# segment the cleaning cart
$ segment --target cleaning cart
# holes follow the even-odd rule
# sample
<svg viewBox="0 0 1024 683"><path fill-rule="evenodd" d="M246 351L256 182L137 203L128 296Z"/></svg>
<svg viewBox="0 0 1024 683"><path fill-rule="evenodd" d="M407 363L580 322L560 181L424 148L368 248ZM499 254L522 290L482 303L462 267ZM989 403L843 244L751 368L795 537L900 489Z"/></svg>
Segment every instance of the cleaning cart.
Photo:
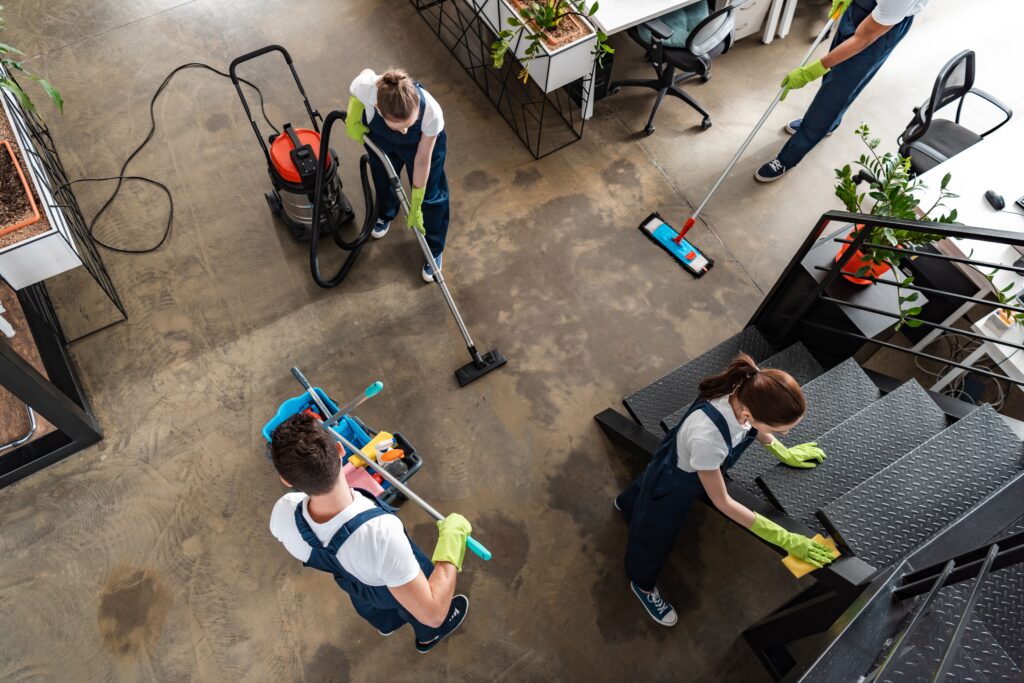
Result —
<svg viewBox="0 0 1024 683"><path fill-rule="evenodd" d="M398 505L405 497L389 482L369 473L366 468L355 464L363 455L346 448L341 453L343 471L350 486L362 488L374 493L383 503ZM318 419L327 420L330 416L325 416L307 392L283 402L272 419L263 427L262 434L266 442L266 458L271 459L270 448L271 436L275 428L291 416L310 410ZM369 428L356 415L344 414L333 428L353 445L360 449L388 437L387 433ZM405 452L401 460L407 470L396 478L404 484L422 467L422 461L412 444L396 431L392 436L396 442L395 449ZM313 387L314 391L332 414L338 412L338 406L320 387Z"/></svg>

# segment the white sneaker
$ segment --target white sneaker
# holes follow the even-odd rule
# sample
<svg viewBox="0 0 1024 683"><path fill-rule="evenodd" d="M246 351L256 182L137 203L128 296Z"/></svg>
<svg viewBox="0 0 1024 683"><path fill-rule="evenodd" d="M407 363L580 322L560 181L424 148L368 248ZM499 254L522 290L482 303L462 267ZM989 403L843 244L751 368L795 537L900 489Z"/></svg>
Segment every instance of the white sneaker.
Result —
<svg viewBox="0 0 1024 683"><path fill-rule="evenodd" d="M433 274L433 269L431 264L424 264L421 275L425 282L430 283L434 281ZM442 267L442 255L436 256L436 265L439 271Z"/></svg>
<svg viewBox="0 0 1024 683"><path fill-rule="evenodd" d="M385 222L385 221L378 219L371 232L371 237L375 239L381 239L388 233L390 226L390 221Z"/></svg>

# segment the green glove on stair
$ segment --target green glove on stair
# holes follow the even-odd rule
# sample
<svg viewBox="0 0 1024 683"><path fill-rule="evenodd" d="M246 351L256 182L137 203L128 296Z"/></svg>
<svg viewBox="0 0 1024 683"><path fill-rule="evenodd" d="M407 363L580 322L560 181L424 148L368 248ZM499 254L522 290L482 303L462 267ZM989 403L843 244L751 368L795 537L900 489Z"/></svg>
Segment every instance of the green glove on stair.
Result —
<svg viewBox="0 0 1024 683"><path fill-rule="evenodd" d="M466 549L466 540L472 529L470 522L463 516L457 513L452 513L442 520L438 520L439 537L431 560L436 563L442 561L451 563L456 567L457 571L461 572Z"/></svg>
<svg viewBox="0 0 1024 683"><path fill-rule="evenodd" d="M750 529L758 537L783 549L800 559L818 568L833 562L833 553L831 549L804 536L787 531L780 526L760 515L755 513L754 521Z"/></svg>
<svg viewBox="0 0 1024 683"><path fill-rule="evenodd" d="M833 0L831 9L829 13L829 17L838 19L841 14L847 10L852 3L852 0Z"/></svg>
<svg viewBox="0 0 1024 683"><path fill-rule="evenodd" d="M425 236L424 220L422 210L422 205L425 195L425 188L419 188L413 187L411 194L411 203L407 221L408 227L413 228Z"/></svg>
<svg viewBox="0 0 1024 683"><path fill-rule="evenodd" d="M351 139L360 144L363 144L363 137L369 132L369 128L363 123L363 115L365 111L365 106L356 96L350 96L347 107L347 112L345 122L346 133Z"/></svg>
<svg viewBox="0 0 1024 683"><path fill-rule="evenodd" d="M764 444L765 448L781 462L791 467L798 468L814 468L819 463L824 462L825 454L823 450L817 447L816 441L797 445L788 448L775 438L770 444Z"/></svg>
<svg viewBox="0 0 1024 683"><path fill-rule="evenodd" d="M802 88L809 83L821 77L829 71L819 60L805 66L798 67L787 74L782 81L781 86L784 90L779 100L784 100L790 90Z"/></svg>

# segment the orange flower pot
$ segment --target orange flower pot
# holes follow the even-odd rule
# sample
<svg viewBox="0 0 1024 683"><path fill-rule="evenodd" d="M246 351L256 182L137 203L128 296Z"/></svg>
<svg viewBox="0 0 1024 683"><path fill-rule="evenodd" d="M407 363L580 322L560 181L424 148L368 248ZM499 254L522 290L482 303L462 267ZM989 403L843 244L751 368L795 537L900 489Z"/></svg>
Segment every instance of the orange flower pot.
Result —
<svg viewBox="0 0 1024 683"><path fill-rule="evenodd" d="M874 280L858 277L849 273L856 273L866 266L868 270L865 274L877 279L890 270L891 266L887 263L878 264L865 259L864 255L858 248L844 266L842 276L853 284L864 285L872 284ZM835 258L836 263L840 260L851 245L843 242ZM854 239L859 231L865 227L859 223L854 230L848 235L848 239Z"/></svg>
<svg viewBox="0 0 1024 683"><path fill-rule="evenodd" d="M0 143L6 150L19 177L30 206L32 212L31 216L21 221L6 227L0 228L0 235L4 235L33 224L39 221L41 216L22 168L10 144L7 140L2 140Z"/></svg>

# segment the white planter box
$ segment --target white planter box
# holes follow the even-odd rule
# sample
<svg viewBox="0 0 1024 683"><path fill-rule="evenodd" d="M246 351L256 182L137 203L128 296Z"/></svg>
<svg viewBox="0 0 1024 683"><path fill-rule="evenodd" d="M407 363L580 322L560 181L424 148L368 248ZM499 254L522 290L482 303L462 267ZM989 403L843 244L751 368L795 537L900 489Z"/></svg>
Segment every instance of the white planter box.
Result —
<svg viewBox="0 0 1024 683"><path fill-rule="evenodd" d="M23 154L27 179L37 194L41 210L49 221L51 230L0 250L0 274L14 289L18 290L82 265L68 223L62 210L54 208L57 202L42 179L47 173L39 160L33 153L35 149L31 139L22 133L25 121L21 107L7 91L0 91L0 103L12 127L15 139Z"/></svg>
<svg viewBox="0 0 1024 683"><path fill-rule="evenodd" d="M578 79L590 76L593 72L595 59L593 53L597 40L596 32L592 24L584 18L578 17L592 31L588 35L552 51L542 42L543 54L534 58L528 67L530 78L539 85L544 92L552 92ZM480 16L496 33L511 28L506 21L510 18L518 16L514 8L504 0L464 0L475 10L483 8ZM512 40L511 48L515 50L516 56L521 60L525 59L526 48L529 44L524 37Z"/></svg>

